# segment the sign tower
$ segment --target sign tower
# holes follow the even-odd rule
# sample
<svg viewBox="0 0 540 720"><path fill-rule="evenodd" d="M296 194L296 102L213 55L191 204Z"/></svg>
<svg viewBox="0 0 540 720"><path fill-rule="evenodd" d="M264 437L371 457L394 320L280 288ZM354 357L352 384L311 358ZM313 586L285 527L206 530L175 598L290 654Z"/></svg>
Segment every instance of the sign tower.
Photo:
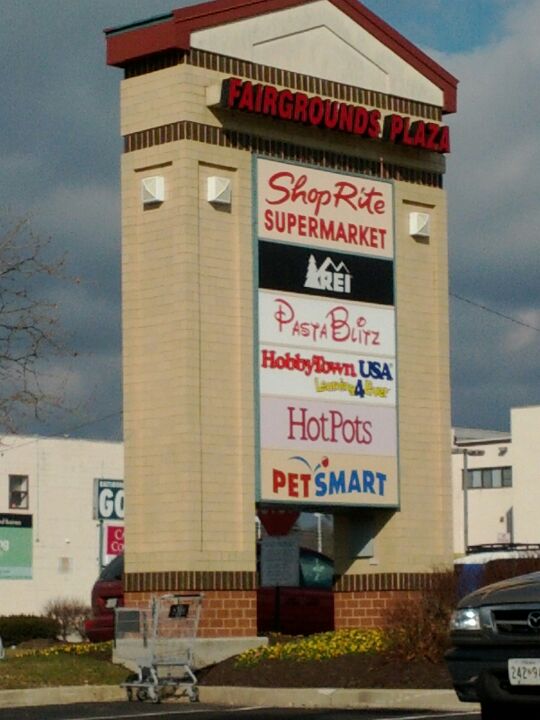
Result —
<svg viewBox="0 0 540 720"><path fill-rule="evenodd" d="M443 180L451 139L445 116L455 111L457 80L356 0L215 0L106 32L108 63L125 71L121 89L124 381L127 604L146 602L151 592L205 591L201 630L208 636L255 636L257 583L254 518L257 508L333 512L335 529L335 627L382 620L372 600L382 592L389 602L422 583L432 568L451 559L449 452L450 423L446 203Z"/></svg>

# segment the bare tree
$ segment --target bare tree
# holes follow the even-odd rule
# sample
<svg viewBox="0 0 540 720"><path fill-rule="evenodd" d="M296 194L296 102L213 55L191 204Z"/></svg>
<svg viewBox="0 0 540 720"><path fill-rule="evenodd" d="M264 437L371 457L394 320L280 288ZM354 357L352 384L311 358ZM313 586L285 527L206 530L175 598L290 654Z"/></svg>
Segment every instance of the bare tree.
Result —
<svg viewBox="0 0 540 720"><path fill-rule="evenodd" d="M15 218L6 213L0 213L0 426L9 431L15 431L27 417L37 418L49 406L58 406L60 397L52 392L44 368L48 359L54 356L69 354L61 336L57 304L46 299L52 295L54 282L64 278L65 256L54 257L51 238L44 238L33 231L28 217Z"/></svg>

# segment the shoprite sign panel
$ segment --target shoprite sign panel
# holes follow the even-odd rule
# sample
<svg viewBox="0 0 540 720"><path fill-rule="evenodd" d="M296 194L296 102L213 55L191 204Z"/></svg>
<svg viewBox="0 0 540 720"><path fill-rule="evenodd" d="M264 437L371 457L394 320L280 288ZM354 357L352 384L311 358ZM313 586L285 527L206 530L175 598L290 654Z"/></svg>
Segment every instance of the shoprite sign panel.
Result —
<svg viewBox="0 0 540 720"><path fill-rule="evenodd" d="M397 374L395 341L393 205L392 184L265 159L257 159L256 242L258 262L258 292L257 347L260 460L257 497L261 501L301 505L395 507L399 503L397 461Z"/></svg>
<svg viewBox="0 0 540 720"><path fill-rule="evenodd" d="M257 178L258 213L258 237L306 245L345 253L362 254L374 257L393 258L393 225L392 186L388 183L362 177L345 175L267 160L259 160Z"/></svg>

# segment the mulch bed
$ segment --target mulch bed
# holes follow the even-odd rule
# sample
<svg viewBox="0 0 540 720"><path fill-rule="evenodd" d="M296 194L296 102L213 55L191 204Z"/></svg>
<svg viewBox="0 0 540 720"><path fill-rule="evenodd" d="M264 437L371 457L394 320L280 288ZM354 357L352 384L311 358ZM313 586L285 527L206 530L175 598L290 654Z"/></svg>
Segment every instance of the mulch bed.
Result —
<svg viewBox="0 0 540 720"><path fill-rule="evenodd" d="M346 688L378 688L443 689L452 687L450 676L444 663L433 663L426 661L400 661L381 654L352 654L329 660L302 662L286 660L264 660L252 667L236 667L234 657L199 672L199 681L200 685L217 686L272 687L302 688L307 687Z"/></svg>

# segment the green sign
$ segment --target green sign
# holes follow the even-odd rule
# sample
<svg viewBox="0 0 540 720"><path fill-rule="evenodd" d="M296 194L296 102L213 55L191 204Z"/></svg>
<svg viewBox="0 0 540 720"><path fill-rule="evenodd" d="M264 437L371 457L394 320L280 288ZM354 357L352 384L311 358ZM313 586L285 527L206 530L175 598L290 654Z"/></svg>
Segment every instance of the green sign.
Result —
<svg viewBox="0 0 540 720"><path fill-rule="evenodd" d="M32 515L0 514L0 579L32 579Z"/></svg>

